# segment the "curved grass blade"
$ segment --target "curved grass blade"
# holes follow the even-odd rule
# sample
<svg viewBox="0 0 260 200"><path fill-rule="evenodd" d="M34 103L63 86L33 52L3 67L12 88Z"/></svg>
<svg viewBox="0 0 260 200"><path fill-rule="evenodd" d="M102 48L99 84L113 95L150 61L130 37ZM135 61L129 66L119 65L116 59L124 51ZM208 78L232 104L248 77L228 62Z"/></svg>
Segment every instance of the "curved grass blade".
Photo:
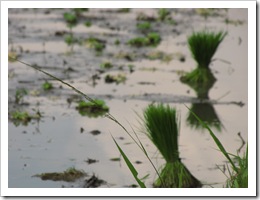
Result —
<svg viewBox="0 0 260 200"><path fill-rule="evenodd" d="M138 173L128 158L118 144L112 135L111 135L119 151L123 157L127 165L135 179L141 188L146 188L145 184L137 177Z"/></svg>

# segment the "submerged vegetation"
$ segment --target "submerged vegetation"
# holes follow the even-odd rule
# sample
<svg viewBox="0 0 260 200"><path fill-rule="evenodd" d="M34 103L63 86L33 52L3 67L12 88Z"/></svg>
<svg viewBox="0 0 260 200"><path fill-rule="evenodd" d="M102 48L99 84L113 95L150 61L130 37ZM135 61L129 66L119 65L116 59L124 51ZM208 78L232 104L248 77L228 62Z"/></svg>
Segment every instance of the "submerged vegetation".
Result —
<svg viewBox="0 0 260 200"><path fill-rule="evenodd" d="M152 33L148 33L145 37L140 37L134 38L128 41L128 44L131 46L137 47L141 47L150 46L155 47L161 42L161 38L159 34L154 32L150 32Z"/></svg>
<svg viewBox="0 0 260 200"><path fill-rule="evenodd" d="M108 83L114 83L118 84L123 83L126 81L126 75L121 73L120 73L116 75L107 74L105 77L105 82Z"/></svg>
<svg viewBox="0 0 260 200"><path fill-rule="evenodd" d="M99 99L95 99L94 102L89 102L81 101L79 102L77 107L76 108L79 112L80 114L84 116L95 117L101 116L105 114L109 111L109 107L106 105L104 101Z"/></svg>
<svg viewBox="0 0 260 200"><path fill-rule="evenodd" d="M32 177L39 177L43 180L61 181L72 182L76 180L85 176L86 176L86 173L82 171L78 170L74 168L70 168L62 172L58 173L60 172L44 173L35 175Z"/></svg>
<svg viewBox="0 0 260 200"><path fill-rule="evenodd" d="M100 53L102 52L105 47L105 42L93 37L91 37L85 40L85 44L88 48L93 49L97 52Z"/></svg>
<svg viewBox="0 0 260 200"><path fill-rule="evenodd" d="M25 126L27 126L29 122L33 119L38 120L42 117L41 113L38 111L37 110L35 114L30 114L26 111L21 111L17 110L10 113L10 118L12 122L13 122L15 126L19 126L21 124Z"/></svg>

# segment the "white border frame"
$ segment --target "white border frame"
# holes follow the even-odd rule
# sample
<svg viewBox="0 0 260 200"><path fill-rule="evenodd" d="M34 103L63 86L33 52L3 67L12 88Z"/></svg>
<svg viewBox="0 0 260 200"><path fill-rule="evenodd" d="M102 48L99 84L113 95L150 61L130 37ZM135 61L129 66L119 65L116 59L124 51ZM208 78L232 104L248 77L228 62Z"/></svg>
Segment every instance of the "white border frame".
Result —
<svg viewBox="0 0 260 200"><path fill-rule="evenodd" d="M1 196L255 196L256 194L256 107L256 1L64 1L1 1L1 88ZM118 189L112 188L97 188L93 189L79 188L43 188L38 189L30 188L8 188L8 97L8 47L8 8L67 8L76 7L99 8L161 8L165 7L172 8L223 8L248 8L248 37L248 130L249 152L249 188L241 189L214 188L186 189L177 189L173 188L161 189L149 188L144 189L138 188L122 188Z"/></svg>

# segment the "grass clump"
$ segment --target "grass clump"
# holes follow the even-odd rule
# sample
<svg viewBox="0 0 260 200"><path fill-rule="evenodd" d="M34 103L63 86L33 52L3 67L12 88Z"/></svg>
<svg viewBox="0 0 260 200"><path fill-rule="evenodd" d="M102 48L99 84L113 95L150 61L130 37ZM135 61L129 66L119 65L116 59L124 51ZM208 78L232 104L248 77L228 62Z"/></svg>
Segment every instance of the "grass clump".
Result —
<svg viewBox="0 0 260 200"><path fill-rule="evenodd" d="M42 88L46 91L53 89L53 87L52 83L51 83L47 81L46 81L42 84Z"/></svg>
<svg viewBox="0 0 260 200"><path fill-rule="evenodd" d="M39 177L43 180L61 181L72 182L76 180L85 176L86 175L85 172L78 170L74 168L70 168L66 170L65 171L60 173L56 172L49 173L45 173L34 175L34 177Z"/></svg>
<svg viewBox="0 0 260 200"><path fill-rule="evenodd" d="M93 49L97 52L102 52L105 47L105 46L104 42L96 38L92 37L91 37L85 40L86 47L87 46L89 48Z"/></svg>
<svg viewBox="0 0 260 200"><path fill-rule="evenodd" d="M89 21L87 21L83 24L87 27L93 26L91 25L93 24Z"/></svg>
<svg viewBox="0 0 260 200"><path fill-rule="evenodd" d="M229 177L227 181L226 182L226 187L229 188L248 188L248 145L246 151L242 157L237 155L233 155L234 157L234 162L237 163L237 172L233 167L232 169L233 171L228 170L229 173Z"/></svg>
<svg viewBox="0 0 260 200"><path fill-rule="evenodd" d="M212 58L214 55L219 45L223 40L226 35L227 34L221 31L217 33L205 31L194 33L188 38L188 45L194 59L197 63L197 68L181 77L180 80L185 83L191 86L198 94L199 98L203 98L205 91L207 92L215 83L216 79L209 68L210 63L212 62Z"/></svg>
<svg viewBox="0 0 260 200"><path fill-rule="evenodd" d="M104 101L99 99L95 99L93 102L89 102L81 101L79 102L77 107L76 108L82 116L86 116L93 117L103 116L105 114L109 111L109 107L106 105Z"/></svg>
<svg viewBox="0 0 260 200"><path fill-rule="evenodd" d="M154 32L150 32L152 33L148 33L145 37L140 37L134 38L128 41L128 44L131 46L138 47L151 46L155 47L161 42L161 38L159 34Z"/></svg>
<svg viewBox="0 0 260 200"><path fill-rule="evenodd" d="M101 63L100 67L103 69L109 69L113 68L113 64L112 64L109 62L104 62L102 63Z"/></svg>
<svg viewBox="0 0 260 200"><path fill-rule="evenodd" d="M19 126L21 124L27 126L29 122L33 119L38 120L42 117L41 113L38 111L34 114L29 114L28 112L24 111L25 112L21 111L17 110L18 111L11 112L10 115L10 119L11 119L15 126Z"/></svg>
<svg viewBox="0 0 260 200"><path fill-rule="evenodd" d="M201 187L201 183L192 175L180 161L178 146L178 125L176 115L176 110L170 107L169 105L165 106L162 103L157 105L149 105L144 111L144 122L146 130L148 136L158 149L166 161L166 165L164 167L161 171L160 176L154 183L154 187L168 187L172 188L191 187Z"/></svg>
<svg viewBox="0 0 260 200"><path fill-rule="evenodd" d="M169 10L165 8L160 8L162 9L159 9L157 13L158 15L158 20L161 21L165 21L167 19L171 19L170 12Z"/></svg>
<svg viewBox="0 0 260 200"><path fill-rule="evenodd" d="M78 20L76 14L72 13L64 13L63 16L66 22L68 27L71 28L75 26L76 26Z"/></svg>
<svg viewBox="0 0 260 200"><path fill-rule="evenodd" d="M188 45L193 57L197 63L199 68L209 68L209 64L210 64L215 53L219 45L223 40L225 37L227 33L221 31L217 33L205 31L200 31L202 32L193 33L188 39Z"/></svg>
<svg viewBox="0 0 260 200"><path fill-rule="evenodd" d="M146 22L141 23L137 23L136 26L139 31L140 29L140 31L145 33L146 32L150 30L151 28L151 23L146 21Z"/></svg>

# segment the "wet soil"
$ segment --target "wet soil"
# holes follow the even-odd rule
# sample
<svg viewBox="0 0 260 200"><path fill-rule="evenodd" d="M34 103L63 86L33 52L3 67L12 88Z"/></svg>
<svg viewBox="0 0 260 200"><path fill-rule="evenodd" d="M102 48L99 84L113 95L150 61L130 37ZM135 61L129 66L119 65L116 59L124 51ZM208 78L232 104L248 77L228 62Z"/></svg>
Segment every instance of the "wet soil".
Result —
<svg viewBox="0 0 260 200"><path fill-rule="evenodd" d="M37 66L74 86L92 98L105 100L111 114L130 131L134 129L140 138L157 168L161 167L165 162L154 146L143 133L139 117L147 105L154 102L167 103L177 108L181 121L179 144L180 156L187 169L206 187L223 187L226 178L216 165L223 169L226 162L207 132L201 128L190 118L190 114L185 105L201 111L201 116L214 122L219 126L211 126L214 132L229 152L236 154L237 150L242 154L245 150L242 138L246 141L248 136L247 111L247 73L248 69L247 46L248 39L247 30L247 9L222 9L216 10L205 18L205 12L194 9L170 9L170 20L158 20L158 9L132 9L128 10L106 9L90 9L80 14L77 25L70 30L63 17L64 12L72 12L71 9L9 9L8 27L9 45L9 54L27 63ZM16 111L32 113L41 113L40 119L32 120L25 124L15 124L10 117L8 137L8 161L9 166L8 183L10 188L57 187L88 187L92 181L96 187L136 187L136 183L129 170L120 155L111 137L111 133L135 166L141 177L149 175L145 180L146 186L151 187L157 178L152 166L126 133L115 122L103 117L90 117L81 115L76 108L82 98L69 88L41 73L18 62L10 61L8 68L9 86L8 84L9 113ZM208 92L209 99L198 99L195 91L180 81L181 75L196 68L196 64L191 55L187 45L187 36L205 28L212 31L224 30L229 33L219 47L210 66L216 80L213 86ZM86 183L76 182L72 184L62 181L43 180L31 176L49 172L62 172L71 167L96 175L86 181ZM159 33L161 40L158 45L137 47L128 45L128 41L137 37L144 37L145 33L137 28L136 24L148 20L151 24L151 32ZM97 38L103 45L102 50L90 47L85 41L90 38ZM72 32L76 41L72 47L65 44L64 37ZM24 88L29 92L23 96L21 101L17 104L15 96L17 90ZM126 79L122 82L106 81L106 77L115 77L120 76ZM47 81L53 85L52 90L43 90L42 85ZM108 62L112 64L111 68L102 68L101 65ZM103 180L108 184L100 184L96 177ZM85 26L85 21L90 21L92 26Z"/></svg>

